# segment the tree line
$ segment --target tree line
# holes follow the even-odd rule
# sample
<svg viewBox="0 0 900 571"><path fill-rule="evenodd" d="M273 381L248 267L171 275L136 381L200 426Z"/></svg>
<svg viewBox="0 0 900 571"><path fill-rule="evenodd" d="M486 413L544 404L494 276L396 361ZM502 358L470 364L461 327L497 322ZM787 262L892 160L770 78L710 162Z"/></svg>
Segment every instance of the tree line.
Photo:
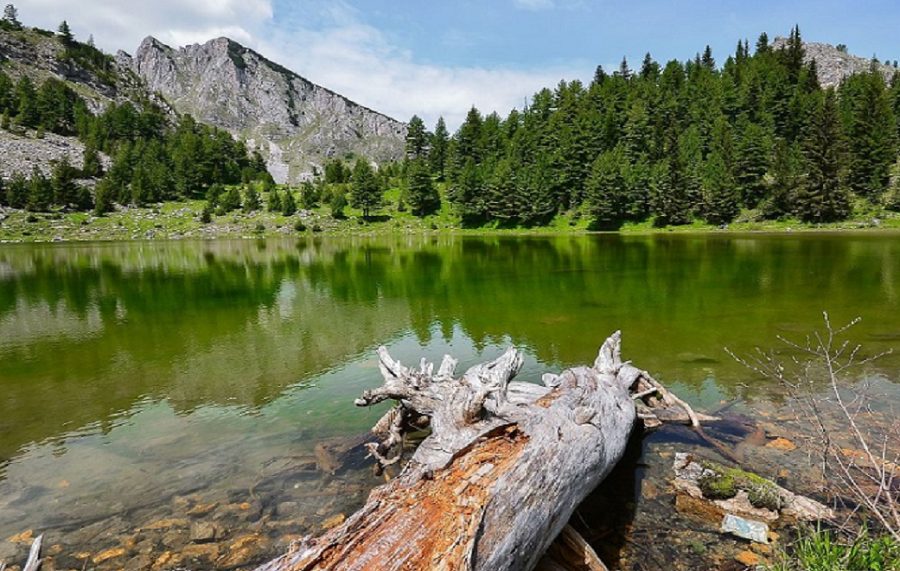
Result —
<svg viewBox="0 0 900 571"><path fill-rule="evenodd" d="M64 81L50 77L38 86L25 74L14 81L0 69L0 128L25 132L31 129L38 138L49 132L76 137L84 144L83 165L72 165L68 158L57 162L49 179L36 169L31 173L15 173L5 184L0 180L0 205L42 211L54 206L73 209L94 209L98 213L108 212L116 204L142 205L164 201L203 198L211 186L265 181L272 182L262 156L231 136L228 132L198 123L189 114L173 118L147 98L121 103L111 103L101 113L93 114L83 99ZM67 24L63 22L56 37L75 59L94 58L94 52L102 53L91 45L78 43L72 36ZM7 6L3 21L6 30L22 29L16 18L14 7ZM94 192L78 189L78 179L95 179ZM112 158L108 169L104 168L101 152Z"/></svg>
<svg viewBox="0 0 900 571"><path fill-rule="evenodd" d="M408 200L422 213L435 209L434 181L447 181L447 198L466 224L543 224L564 210L588 215L596 228L616 228L625 222L651 220L658 226L687 224L698 218L717 225L731 223L743 209L756 218L775 219L794 216L808 222L828 222L848 218L854 205L900 209L898 142L900 138L900 73L888 83L874 62L869 71L847 77L837 89L820 87L815 61L807 64L799 28L794 28L786 42L776 49L762 33L752 51L747 40L738 43L735 53L718 67L709 47L688 62L671 61L662 66L648 54L636 71L625 61L610 75L600 66L588 86L577 80L539 91L522 111L514 109L504 118L472 109L451 138L442 119L431 134L417 116L410 120L404 168Z"/></svg>

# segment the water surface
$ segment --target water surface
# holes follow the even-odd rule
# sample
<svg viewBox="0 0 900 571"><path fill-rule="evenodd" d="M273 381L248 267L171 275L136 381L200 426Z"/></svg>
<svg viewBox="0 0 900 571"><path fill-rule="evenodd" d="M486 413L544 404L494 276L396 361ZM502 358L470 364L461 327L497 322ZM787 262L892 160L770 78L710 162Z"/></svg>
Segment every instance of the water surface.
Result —
<svg viewBox="0 0 900 571"><path fill-rule="evenodd" d="M376 420L380 411L355 409L352 398L380 382L373 350L382 343L405 363L452 353L465 366L497 355L510 343L528 355L522 378L537 380L542 372L592 361L599 343L616 328L623 331L625 357L670 384L701 409L739 398L750 406L772 400L773 390L725 354L725 346L744 354L756 346L773 346L777 335L798 338L820 326L823 309L838 323L863 317L854 334L870 353L900 347L900 235L866 234L520 237L415 237L246 241L112 243L3 246L0 250L0 539L31 529L52 533L67 550L96 550L121 543L122 536L169 512L204 501L217 506L208 516L224 522L231 537L249 529L270 539L313 531L328 517L353 509L379 480L365 470L362 457L344 457L355 469L322 470L316 463L316 445L340 452L351 447ZM900 368L900 351L879 361L876 373L894 381Z"/></svg>

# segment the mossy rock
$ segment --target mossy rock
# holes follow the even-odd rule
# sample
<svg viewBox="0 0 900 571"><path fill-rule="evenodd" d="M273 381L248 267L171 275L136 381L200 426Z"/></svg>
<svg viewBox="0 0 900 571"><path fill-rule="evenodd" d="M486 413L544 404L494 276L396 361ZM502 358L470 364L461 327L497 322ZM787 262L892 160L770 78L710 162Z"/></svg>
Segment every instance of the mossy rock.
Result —
<svg viewBox="0 0 900 571"><path fill-rule="evenodd" d="M728 468L714 464L703 462L705 473L697 482L705 498L716 500L721 499L729 499L735 497L739 491L743 490L747 492L749 501L754 507L777 511L783 506L784 501L776 485L770 481L758 475L735 468Z"/></svg>

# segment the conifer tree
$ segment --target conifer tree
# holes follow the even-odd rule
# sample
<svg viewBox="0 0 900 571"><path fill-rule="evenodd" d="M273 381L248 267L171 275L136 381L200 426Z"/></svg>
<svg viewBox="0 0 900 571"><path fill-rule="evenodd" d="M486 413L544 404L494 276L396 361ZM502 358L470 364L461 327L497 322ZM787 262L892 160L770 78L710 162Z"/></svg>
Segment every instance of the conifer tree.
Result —
<svg viewBox="0 0 900 571"><path fill-rule="evenodd" d="M293 191L288 188L285 192L282 198L281 203L281 213L285 216L293 216L297 211L297 206Z"/></svg>
<svg viewBox="0 0 900 571"><path fill-rule="evenodd" d="M355 162L351 180L351 206L362 210L363 218L369 218L372 211L380 207L382 202L382 189L377 180L370 164L365 160L360 158Z"/></svg>
<svg viewBox="0 0 900 571"><path fill-rule="evenodd" d="M63 20L60 24L58 28L58 33L61 41L64 46L68 47L73 43L74 39L69 26L66 20Z"/></svg>
<svg viewBox="0 0 900 571"><path fill-rule="evenodd" d="M447 160L449 138L449 134L443 117L440 117L437 122L431 141L429 153L429 160L431 172L436 175L438 181L443 181L445 177L445 171Z"/></svg>
<svg viewBox="0 0 900 571"><path fill-rule="evenodd" d="M18 82L16 87L17 105L17 112L16 121L21 125L29 127L37 127L40 121L40 117L37 102L37 97L33 82L27 75L23 75Z"/></svg>
<svg viewBox="0 0 900 571"><path fill-rule="evenodd" d="M54 204L64 207L78 203L78 193L79 189L75 181L77 173L70 163L67 155L64 155L53 167L51 183L53 191L53 200Z"/></svg>
<svg viewBox="0 0 900 571"><path fill-rule="evenodd" d="M102 163L98 152L94 144L88 143L85 147L81 172L82 176L90 178L102 177L103 171Z"/></svg>
<svg viewBox="0 0 900 571"><path fill-rule="evenodd" d="M3 22L8 28L15 30L22 30L22 25L18 18L18 12L15 6L11 3L6 5L4 9Z"/></svg>
<svg viewBox="0 0 900 571"><path fill-rule="evenodd" d="M6 204L11 207L20 209L25 208L28 198L29 187L27 178L20 172L15 172L5 188L6 198Z"/></svg>
<svg viewBox="0 0 900 571"><path fill-rule="evenodd" d="M241 206L241 196L237 187L232 186L219 197L217 209L217 214L221 215L239 209Z"/></svg>
<svg viewBox="0 0 900 571"><path fill-rule="evenodd" d="M318 206L322 196L324 195L324 181L320 178L314 183L310 181L304 181L301 186L301 203L305 209L313 209Z"/></svg>
<svg viewBox="0 0 900 571"><path fill-rule="evenodd" d="M242 210L246 213L250 213L259 210L261 205L259 192L256 189L255 184L251 183L245 188L244 195L242 202Z"/></svg>
<svg viewBox="0 0 900 571"><path fill-rule="evenodd" d="M888 186L890 169L897 157L897 132L895 128L895 119L888 92L880 72L874 70L855 78L860 84L857 94L846 90L845 96L852 96L852 112L849 133L849 145L850 155L848 183L852 191L875 202L879 199Z"/></svg>
<svg viewBox="0 0 900 571"><path fill-rule="evenodd" d="M267 194L267 210L270 212L281 212L282 208L282 203L281 196L277 189L278 188L274 188ZM290 193L291 192L288 188L287 192Z"/></svg>
<svg viewBox="0 0 900 571"><path fill-rule="evenodd" d="M33 212L43 212L48 211L53 200L53 189L50 182L36 166L33 169L29 182L28 199L27 197L26 209Z"/></svg>
<svg viewBox="0 0 900 571"><path fill-rule="evenodd" d="M806 222L825 222L843 219L850 213L849 195L846 189L843 164L844 145L834 90L828 89L818 104L811 120L808 134L804 142L804 154L806 158L806 176L804 182L797 191L795 206L798 216Z"/></svg>
<svg viewBox="0 0 900 571"><path fill-rule="evenodd" d="M423 120L414 114L408 125L405 145L406 155L406 159L412 160L427 157L429 135L426 130Z"/></svg>
<svg viewBox="0 0 900 571"><path fill-rule="evenodd" d="M340 190L336 190L332 195L329 202L329 207L333 218L337 219L341 219L345 217L344 209L347 207L347 200L344 192Z"/></svg>
<svg viewBox="0 0 900 571"><path fill-rule="evenodd" d="M734 170L737 185L740 190L739 198L747 208L755 208L765 197L767 190L765 178L769 167L770 145L766 130L762 125L748 121L743 124L737 145L735 166Z"/></svg>
<svg viewBox="0 0 900 571"><path fill-rule="evenodd" d="M783 139L779 139L775 145L772 162L770 187L768 191L768 197L762 205L762 215L768 219L778 219L791 214L794 209L793 203L800 181L801 160L799 158L800 153Z"/></svg>
<svg viewBox="0 0 900 571"><path fill-rule="evenodd" d="M407 187L406 192L406 200L412 213L417 216L424 216L435 212L440 206L440 199L437 191L433 183L429 166L423 158L409 161L406 172Z"/></svg>
<svg viewBox="0 0 900 571"><path fill-rule="evenodd" d="M628 196L628 190L624 172L624 167L627 160L627 156L624 147L620 145L611 150L601 153L593 163L591 174L587 182L587 201L590 213L596 226L603 229L611 229L619 226L624 216L624 209Z"/></svg>
<svg viewBox="0 0 900 571"><path fill-rule="evenodd" d="M98 182L95 188L94 199L94 207L93 211L96 216L100 216L113 210L113 206L117 192L114 184L109 177L105 177Z"/></svg>
<svg viewBox="0 0 900 571"><path fill-rule="evenodd" d="M703 216L706 221L715 225L729 224L739 213L739 193L733 177L720 152L716 151L709 155L706 161L703 182Z"/></svg>

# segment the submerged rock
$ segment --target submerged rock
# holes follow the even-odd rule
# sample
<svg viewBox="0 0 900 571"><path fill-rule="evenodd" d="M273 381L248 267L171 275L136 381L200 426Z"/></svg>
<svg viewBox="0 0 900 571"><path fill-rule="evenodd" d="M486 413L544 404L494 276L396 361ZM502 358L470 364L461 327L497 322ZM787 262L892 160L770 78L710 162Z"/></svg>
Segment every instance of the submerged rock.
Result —
<svg viewBox="0 0 900 571"><path fill-rule="evenodd" d="M765 523L736 516L732 514L725 514L720 529L721 533L729 533L738 537L760 543L768 543L768 525Z"/></svg>

